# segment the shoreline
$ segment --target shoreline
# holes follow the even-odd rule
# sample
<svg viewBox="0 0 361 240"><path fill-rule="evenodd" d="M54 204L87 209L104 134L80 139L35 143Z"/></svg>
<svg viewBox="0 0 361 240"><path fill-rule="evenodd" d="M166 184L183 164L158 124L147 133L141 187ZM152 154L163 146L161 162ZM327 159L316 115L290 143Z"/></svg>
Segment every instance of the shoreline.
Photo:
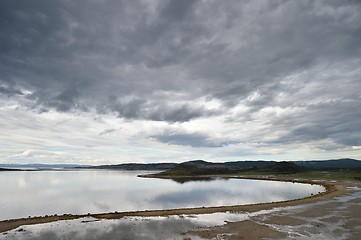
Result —
<svg viewBox="0 0 361 240"><path fill-rule="evenodd" d="M140 217L147 217L164 216L190 214L207 214L230 211L237 212L253 212L261 210L266 210L278 207L293 206L303 204L312 203L320 200L329 199L333 197L340 196L346 193L346 187L336 182L315 180L285 179L273 177L245 176L225 175L214 175L206 177L213 178L229 178L248 179L259 180L278 181L299 183L312 184L316 184L325 187L325 191L318 194L309 196L302 198L277 202L260 203L252 204L226 206L208 207L186 208L175 209L157 210L131 211L127 212L115 212L90 214L74 214L52 215L39 216L27 218L4 220L0 221L0 233L6 232L17 228L23 225L30 225L54 222L64 220L72 220L87 217L93 217L99 219L119 219L125 217L135 216ZM180 178L195 179L205 177L203 176L191 177L187 176L177 177ZM138 176L141 177L154 177L151 175L147 175L145 176ZM165 175L160 178L167 178Z"/></svg>

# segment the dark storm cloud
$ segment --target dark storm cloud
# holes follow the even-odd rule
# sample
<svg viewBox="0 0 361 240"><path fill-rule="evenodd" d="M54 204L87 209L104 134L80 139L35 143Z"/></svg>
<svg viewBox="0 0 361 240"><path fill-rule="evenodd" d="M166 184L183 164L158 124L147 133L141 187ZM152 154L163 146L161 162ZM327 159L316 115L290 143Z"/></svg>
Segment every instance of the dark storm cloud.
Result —
<svg viewBox="0 0 361 240"><path fill-rule="evenodd" d="M318 0L314 1L192 1L112 1L33 1L5 0L0 2L0 95L21 97L28 101L28 106L41 111L53 109L64 112L95 110L99 113L114 113L121 118L176 122L184 122L216 115L225 117L233 107L243 103L249 110L242 116L232 116L234 121L254 121L256 115L267 107L292 108L303 108L291 114L266 121L270 128L280 128L291 129L288 133L278 139L280 142L329 138L342 145L359 144L360 96L355 89L360 89L361 37L361 1ZM179 134L155 137L160 141L183 145L202 146L219 146L210 144L201 136ZM198 99L215 98L223 105L216 111L207 110ZM323 101L335 99L334 104L325 106L314 100L324 95ZM332 88L328 85L345 82L351 87ZM318 83L309 94L301 93L306 87ZM159 92L168 93L159 98ZM280 99L284 95L289 99ZM186 141L195 142L189 145Z"/></svg>
<svg viewBox="0 0 361 240"><path fill-rule="evenodd" d="M278 130L287 129L286 134L281 136L275 140L270 141L269 143L275 144L303 143L313 141L330 140L334 143L324 143L324 145L318 145L314 147L326 150L334 150L341 149L344 147L360 146L361 140L360 136L361 130L360 124L361 114L359 101L347 102L334 101L334 102L320 103L314 106L305 106L303 110L284 118L277 118L276 116L270 118L269 129L269 135Z"/></svg>
<svg viewBox="0 0 361 240"><path fill-rule="evenodd" d="M28 2L24 5L16 1L2 1L1 6L1 25L2 33L0 39L2 56L0 60L0 66L4 74L0 81L13 84L32 93L27 97L35 102L35 106L44 109L55 109L59 111L69 111L75 109L95 108L100 111L111 111L113 106L106 105L107 96L125 97L135 95L143 102L151 99L154 91L161 90L182 91L183 82L177 83L177 71L166 75L157 69L165 65L173 64L182 53L182 45L186 45L194 31L191 20L182 25L196 1L171 1L148 5L137 2L106 1L105 3L89 3L84 5L79 2L70 3L62 1L49 2L45 1ZM176 107L159 116L158 112L143 114L142 104L130 100L128 104L115 112L124 118L146 118L170 121L185 121L204 114L191 112L187 106ZM167 98L155 103L157 110L159 105L166 105ZM142 66L145 72L142 76ZM128 66L132 70L125 70Z"/></svg>
<svg viewBox="0 0 361 240"><path fill-rule="evenodd" d="M204 117L214 115L218 112L215 111L207 110L201 107L193 106L190 104L178 104L174 106L167 104L167 102L157 101L150 101L145 99L139 98L135 98L124 100L120 100L111 97L109 106L112 111L116 113L120 117L124 117L128 119L146 119L156 121L179 122L185 122L195 118Z"/></svg>
<svg viewBox="0 0 361 240"><path fill-rule="evenodd" d="M19 90L15 89L11 87L0 87L0 94L2 94L8 96L19 95L23 95L23 93Z"/></svg>
<svg viewBox="0 0 361 240"><path fill-rule="evenodd" d="M182 122L185 122L190 120L204 116L208 116L212 114L212 112L210 112L201 108L195 108L190 104L184 104L178 107L160 106L159 106L155 109L150 111L152 112L146 117L149 119L157 121Z"/></svg>

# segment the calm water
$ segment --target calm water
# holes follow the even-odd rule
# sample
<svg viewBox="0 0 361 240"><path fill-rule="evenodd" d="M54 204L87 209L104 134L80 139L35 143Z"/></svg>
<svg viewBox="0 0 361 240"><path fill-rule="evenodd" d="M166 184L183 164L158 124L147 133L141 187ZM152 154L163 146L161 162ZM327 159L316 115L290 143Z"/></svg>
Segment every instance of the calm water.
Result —
<svg viewBox="0 0 361 240"><path fill-rule="evenodd" d="M97 213L115 211L127 211L153 209L162 209L192 207L232 205L279 201L304 197L324 191L322 186L293 183L237 179L190 182L181 184L171 180L138 178L137 174L144 174L144 172L124 171L88 170L90 171L64 171L12 172L0 172L0 220L34 216L70 213L75 214Z"/></svg>

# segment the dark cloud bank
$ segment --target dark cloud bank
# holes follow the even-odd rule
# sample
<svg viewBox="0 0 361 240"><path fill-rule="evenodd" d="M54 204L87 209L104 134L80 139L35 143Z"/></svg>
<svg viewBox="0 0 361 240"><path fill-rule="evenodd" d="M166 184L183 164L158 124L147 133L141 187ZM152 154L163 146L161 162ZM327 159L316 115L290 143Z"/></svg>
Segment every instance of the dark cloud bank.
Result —
<svg viewBox="0 0 361 240"><path fill-rule="evenodd" d="M0 97L10 99L39 112L54 110L62 112L93 111L102 114L111 113L128 120L149 120L181 123L209 117L222 116L231 123L238 123L262 120L269 130L264 135L278 129L287 129L287 132L273 142L284 143L331 139L335 148L342 146L360 146L361 127L361 67L361 2L348 0L284 1L192 1L84 1L42 0L36 1L2 0L0 6ZM214 143L203 133L173 133L152 136L159 141L183 145L214 147L226 144L221 141ZM219 100L220 108L209 109L206 102L211 100ZM238 114L230 111L241 104L247 111ZM277 115L275 109L283 113Z"/></svg>

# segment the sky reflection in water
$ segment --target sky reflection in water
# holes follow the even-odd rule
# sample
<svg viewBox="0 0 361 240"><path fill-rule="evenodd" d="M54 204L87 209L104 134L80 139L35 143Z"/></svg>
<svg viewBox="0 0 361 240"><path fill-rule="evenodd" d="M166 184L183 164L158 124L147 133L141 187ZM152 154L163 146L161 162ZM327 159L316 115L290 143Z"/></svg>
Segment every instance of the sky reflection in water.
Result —
<svg viewBox="0 0 361 240"><path fill-rule="evenodd" d="M21 227L21 231L15 230L9 232L5 234L0 234L0 240L16 239L21 240L25 239L30 240L46 240L50 239L54 240L67 239L78 240L82 239L93 240L97 239L108 240L118 239L127 240L139 239L140 240L177 239L182 240L188 236L183 233L195 228L205 226L204 224L194 221L190 218L181 218L177 216L173 216L168 218L163 217L155 218L146 218L142 219L138 218L125 218L118 220L105 220L93 222L87 222L92 219L87 218L43 224L32 225ZM192 239L201 239L196 237L192 236Z"/></svg>
<svg viewBox="0 0 361 240"><path fill-rule="evenodd" d="M294 206L282 207L278 207L267 210L262 210L254 212L223 212L210 214L190 215L177 215L165 217L126 217L121 219L111 220L100 220L89 217L80 219L55 222L51 223L23 226L16 229L0 234L0 240L32 240L36 239L45 240L72 239L76 240L85 239L91 240L100 239L131 239L152 240L165 239L182 240L187 239L198 240L202 238L186 233L190 230L195 230L199 228L208 228L223 225L227 222L236 222L246 220L262 223L286 234L285 239L308 239L312 240L325 239L333 239L337 240L350 239L357 239L357 232L351 232L346 228L344 228L345 224L353 222L359 222L359 217L355 214L352 218L348 213L353 207L360 207L361 188L356 188L354 193L324 201L319 201L315 203ZM300 220L300 224L294 225L291 220L290 225L286 223L284 225L262 222L269 217L290 216ZM321 215L315 219L313 214L306 213L315 206L321 206L322 209L326 209L326 215ZM329 221L330 217L334 220Z"/></svg>
<svg viewBox="0 0 361 240"><path fill-rule="evenodd" d="M29 172L1 172L0 177L2 197L0 199L0 220L32 216L72 213L77 214L96 213L114 211L127 211L192 207L212 206L233 205L286 200L308 196L324 190L321 186L282 182L236 179L218 179L214 181L203 181L180 183L171 180L138 178L137 175L145 172L110 171L100 170L92 171L51 171Z"/></svg>
<svg viewBox="0 0 361 240"><path fill-rule="evenodd" d="M40 240L51 239L55 240L60 239L71 239L76 240L85 239L89 240L102 239L144 239L151 240L166 239L181 240L189 238L195 240L203 238L187 234L188 231L204 227L210 227L218 225L222 225L227 221L241 221L249 218L249 213L224 212L220 213L193 215L177 215L165 217L126 217L121 219L105 220L100 220L89 217L79 219L59 221L51 223L23 226L0 235L1 240L15 239L22 240L24 239L31 240L35 239Z"/></svg>

